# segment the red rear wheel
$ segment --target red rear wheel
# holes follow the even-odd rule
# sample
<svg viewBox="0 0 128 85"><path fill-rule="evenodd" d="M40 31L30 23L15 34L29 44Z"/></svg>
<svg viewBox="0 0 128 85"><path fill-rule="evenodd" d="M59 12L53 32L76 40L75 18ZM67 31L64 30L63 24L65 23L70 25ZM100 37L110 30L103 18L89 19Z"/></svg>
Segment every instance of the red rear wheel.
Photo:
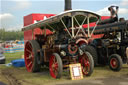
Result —
<svg viewBox="0 0 128 85"><path fill-rule="evenodd" d="M57 53L53 53L55 54L51 55L49 63L49 67L50 73L53 78L60 78L62 74L63 69L62 65L62 61L60 57Z"/></svg>
<svg viewBox="0 0 128 85"><path fill-rule="evenodd" d="M27 70L30 72L32 71L33 63L33 56L34 58L32 50L32 45L28 42L27 41L25 48L25 62Z"/></svg>
<svg viewBox="0 0 128 85"><path fill-rule="evenodd" d="M92 74L94 66L94 62L92 57L90 53L88 52L84 52L83 55L82 54L79 58L79 63L81 64L83 75L90 76Z"/></svg>
<svg viewBox="0 0 128 85"><path fill-rule="evenodd" d="M40 64L38 64L38 60L37 59L38 55L37 50L41 48L39 47L38 43L34 40L30 41L28 41L25 46L25 62L26 68L28 72L35 72L40 70Z"/></svg>

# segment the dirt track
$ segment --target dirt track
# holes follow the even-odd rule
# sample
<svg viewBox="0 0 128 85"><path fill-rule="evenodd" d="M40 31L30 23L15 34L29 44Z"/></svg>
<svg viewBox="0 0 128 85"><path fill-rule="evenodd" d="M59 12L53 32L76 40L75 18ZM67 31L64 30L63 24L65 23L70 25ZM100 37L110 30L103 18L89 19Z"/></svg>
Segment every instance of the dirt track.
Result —
<svg viewBox="0 0 128 85"><path fill-rule="evenodd" d="M45 78L48 79L47 81L46 83L44 78L43 80L41 76L50 76L48 75L48 71L38 73L27 76L29 75L26 74L30 74L23 69L7 68L9 69L6 69L0 70L0 78L3 78L1 79L3 80L0 79L0 85L128 85L128 71L127 73L128 69L127 71L128 68L124 68L126 72L125 74L121 74L121 72L115 72L114 74L107 76L104 77L104 74L103 76L99 76L93 77L94 76L88 77L83 78L85 79L73 81L69 79L69 76L63 77L63 78L59 80L53 79L49 79L47 78L49 77ZM40 78L39 82L37 79L37 81L34 79L38 78L39 76ZM31 78L35 77L33 80L27 80L28 78L32 79ZM24 77L22 79L22 76L26 76ZM104 69L107 70L107 69L108 68ZM100 72L99 74L101 74ZM118 77L117 75L118 73ZM24 74L26 75L23 75ZM34 75L36 76L33 76Z"/></svg>
<svg viewBox="0 0 128 85"><path fill-rule="evenodd" d="M83 80L69 81L65 81L60 83L59 81L59 83L55 82L57 83L47 84L50 85L128 85L128 75L123 75L119 77L110 76L112 77L101 78L89 79L90 80L86 79L88 80L83 79ZM12 75L14 74L8 73L8 75L5 71L2 73L5 78L6 80L7 78L8 84L9 85L25 85L23 84L32 85L38 85L38 84L34 84L26 81L25 80L21 80L17 79ZM5 84L4 84L0 83L0 85L7 85ZM45 85L43 84L39 84L40 85Z"/></svg>
<svg viewBox="0 0 128 85"><path fill-rule="evenodd" d="M99 78L87 80L83 79L85 80L81 80L69 82L63 83L65 82L58 84L54 84L57 85L128 85L128 74L127 76L125 75L126 76L117 77L111 76L113 77Z"/></svg>
<svg viewBox="0 0 128 85"><path fill-rule="evenodd" d="M18 74L22 73L18 70L15 70L19 72L15 73L15 71L11 69L9 70L10 69L6 70L8 69L5 70L0 70L0 75L4 81L5 82L0 81L0 85L39 85L40 84L35 84L31 82L27 81L23 79L19 79L18 77L15 77L19 75L16 73L20 73ZM7 84L5 84L5 83L6 83Z"/></svg>

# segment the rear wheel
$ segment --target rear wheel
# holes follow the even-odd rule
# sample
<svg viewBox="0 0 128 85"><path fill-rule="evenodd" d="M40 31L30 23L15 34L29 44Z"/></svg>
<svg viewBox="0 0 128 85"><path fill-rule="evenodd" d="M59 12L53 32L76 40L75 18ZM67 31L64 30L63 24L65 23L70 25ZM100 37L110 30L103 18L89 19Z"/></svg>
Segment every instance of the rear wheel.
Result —
<svg viewBox="0 0 128 85"><path fill-rule="evenodd" d="M38 58L39 56L37 52L40 48L40 47L37 41L33 40L29 41L28 41L25 46L25 64L28 72L35 72L40 71L41 66L38 62Z"/></svg>
<svg viewBox="0 0 128 85"><path fill-rule="evenodd" d="M81 64L83 75L90 76L93 72L94 66L94 62L92 57L90 53L88 52L84 52L83 55L79 56L79 63Z"/></svg>
<svg viewBox="0 0 128 85"><path fill-rule="evenodd" d="M62 61L59 55L60 54L54 53L53 53L50 58L49 65L50 75L54 78L60 78L62 74L63 70Z"/></svg>
<svg viewBox="0 0 128 85"><path fill-rule="evenodd" d="M109 59L109 66L111 70L116 71L120 71L122 67L122 61L121 56L120 56L117 54L112 54Z"/></svg>

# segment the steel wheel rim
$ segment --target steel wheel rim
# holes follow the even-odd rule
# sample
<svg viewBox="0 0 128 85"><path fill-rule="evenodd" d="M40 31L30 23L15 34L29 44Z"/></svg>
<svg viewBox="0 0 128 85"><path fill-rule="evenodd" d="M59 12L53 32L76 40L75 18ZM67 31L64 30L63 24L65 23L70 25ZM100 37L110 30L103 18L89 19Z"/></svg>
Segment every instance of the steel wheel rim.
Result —
<svg viewBox="0 0 128 85"><path fill-rule="evenodd" d="M27 41L25 48L25 63L27 70L27 71L32 72L33 65L34 55L33 51L32 50L32 45L28 42Z"/></svg>
<svg viewBox="0 0 128 85"><path fill-rule="evenodd" d="M79 61L81 64L82 71L84 75L87 75L89 73L90 69L90 65L88 57L84 52L84 54L80 56L80 60Z"/></svg>
<svg viewBox="0 0 128 85"><path fill-rule="evenodd" d="M128 59L128 46L126 49L126 55Z"/></svg>
<svg viewBox="0 0 128 85"><path fill-rule="evenodd" d="M49 63L50 61L49 66L50 73L53 78L56 78L58 74L58 65L56 57L53 55L50 57L50 59Z"/></svg>
<svg viewBox="0 0 128 85"><path fill-rule="evenodd" d="M118 63L116 58L112 58L110 61L110 64L112 68L116 68Z"/></svg>

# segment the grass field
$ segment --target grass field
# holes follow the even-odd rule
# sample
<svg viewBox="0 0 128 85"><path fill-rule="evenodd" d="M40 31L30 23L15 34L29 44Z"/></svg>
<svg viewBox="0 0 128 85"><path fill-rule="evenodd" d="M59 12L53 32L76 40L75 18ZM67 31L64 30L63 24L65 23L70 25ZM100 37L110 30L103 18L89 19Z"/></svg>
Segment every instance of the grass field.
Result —
<svg viewBox="0 0 128 85"><path fill-rule="evenodd" d="M27 72L25 67L20 68L16 68L12 66L10 67L8 67L4 65L0 65L0 81L1 81L7 84L8 85L42 85L43 82L43 85L52 85L56 83L62 82L66 82L71 80L70 77L69 70L65 70L63 73L63 75L61 79L54 79L50 76L49 71L50 70L46 67L41 69L41 72L35 73L31 73ZM123 67L121 71L119 72L114 72L110 70L108 66L100 67L95 67L94 70L93 74L89 77L85 77L83 78L87 80L89 79L93 79L103 77L118 76L118 77L124 75L128 75L128 65L123 65ZM10 63L12 60L16 59L20 59L21 57L24 53L25 52L19 52L15 53L7 53L3 54L6 56L6 63ZM20 83L21 84L16 84L16 83ZM72 80L71 82L73 82ZM11 82L12 81L14 82ZM10 84L11 83L13 84Z"/></svg>
<svg viewBox="0 0 128 85"><path fill-rule="evenodd" d="M24 52L17 52L15 53L4 53L4 54L6 57L6 63L10 63L12 60L17 59L21 59L22 57L23 54L24 56Z"/></svg>

